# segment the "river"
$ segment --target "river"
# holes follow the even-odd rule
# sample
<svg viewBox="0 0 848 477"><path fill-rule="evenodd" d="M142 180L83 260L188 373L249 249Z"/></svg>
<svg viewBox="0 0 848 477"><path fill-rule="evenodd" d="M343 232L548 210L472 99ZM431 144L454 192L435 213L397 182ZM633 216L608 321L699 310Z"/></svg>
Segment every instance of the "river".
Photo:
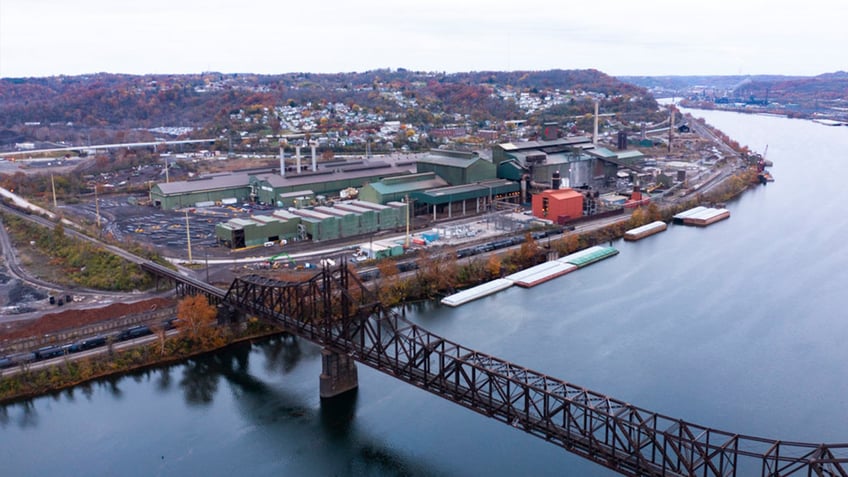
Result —
<svg viewBox="0 0 848 477"><path fill-rule="evenodd" d="M848 253L843 243L848 235L848 218L840 206L848 171L848 128L823 126L809 121L721 112L693 112L754 150L767 148L776 182L753 189L728 205L732 218L702 229L675 225L663 233L634 243L615 241L620 255L531 289L513 288L455 309L426 304L409 311L407 316L432 331L479 350L657 412L727 431L793 441L848 442L848 318ZM243 345L184 363L101 381L56 394L0 408L0 460L4 475L26 476L63 475L251 475L255 476L406 475L480 476L523 475L616 475L557 447L360 365L360 388L354 395L322 407L318 396L319 350L308 343L269 340L253 345Z"/></svg>

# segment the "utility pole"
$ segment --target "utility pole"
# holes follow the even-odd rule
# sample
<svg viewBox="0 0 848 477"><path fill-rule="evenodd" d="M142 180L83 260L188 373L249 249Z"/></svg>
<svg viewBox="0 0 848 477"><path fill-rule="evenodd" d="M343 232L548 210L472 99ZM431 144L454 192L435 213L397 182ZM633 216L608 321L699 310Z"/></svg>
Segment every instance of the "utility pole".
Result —
<svg viewBox="0 0 848 477"><path fill-rule="evenodd" d="M670 122L668 142L668 152L672 152L672 141L674 125L675 115L674 105L669 105L670 113Z"/></svg>
<svg viewBox="0 0 848 477"><path fill-rule="evenodd" d="M411 212L410 210L411 206L408 193L405 196L405 201L407 205L406 222L406 230L405 245L405 249L409 249L410 245L410 216Z"/></svg>
<svg viewBox="0 0 848 477"><path fill-rule="evenodd" d="M57 203L55 186L54 177L52 173L51 174L51 185L52 189L53 201L54 209L58 209Z"/></svg>
<svg viewBox="0 0 848 477"><path fill-rule="evenodd" d="M192 262L191 239L190 241L190 228L189 223L188 210L187 208L185 212L186 222L187 245L188 249L188 263L191 264Z"/></svg>
<svg viewBox="0 0 848 477"><path fill-rule="evenodd" d="M101 223L99 207L98 188L99 184L95 183L94 189L95 195L96 220L96 224L98 229L98 234L101 227Z"/></svg>

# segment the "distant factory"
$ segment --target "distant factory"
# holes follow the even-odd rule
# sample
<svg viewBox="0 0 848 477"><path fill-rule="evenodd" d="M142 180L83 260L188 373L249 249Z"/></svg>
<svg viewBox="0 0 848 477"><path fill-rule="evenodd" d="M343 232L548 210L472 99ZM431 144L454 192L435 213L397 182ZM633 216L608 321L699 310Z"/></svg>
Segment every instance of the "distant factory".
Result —
<svg viewBox="0 0 848 477"><path fill-rule="evenodd" d="M426 217L435 221L477 214L495 209L496 204L524 204L532 202L534 215L544 218L570 217L585 209L569 188L594 188L614 181L619 168L634 165L644 157L637 151L613 151L597 146L587 137L559 138L555 128L545 127L546 135L541 141L499 144L493 147L491 160L476 153L435 150L414 160L380 160L370 159L317 161L313 145L310 165L304 164L298 146L293 158L286 158L281 147L279 168L208 175L195 180L154 184L150 192L151 204L166 210L194 207L261 205L274 210L270 214L220 223L216 230L218 241L234 249L287 239L329 240L394 229L404 226L408 215ZM533 199L533 192L549 191ZM542 205L543 196L548 203L546 211Z"/></svg>

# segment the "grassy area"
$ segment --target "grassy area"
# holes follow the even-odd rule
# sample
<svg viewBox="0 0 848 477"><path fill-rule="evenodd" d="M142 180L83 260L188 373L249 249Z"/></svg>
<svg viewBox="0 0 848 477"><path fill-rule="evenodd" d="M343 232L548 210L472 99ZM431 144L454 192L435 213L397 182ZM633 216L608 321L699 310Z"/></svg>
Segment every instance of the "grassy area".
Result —
<svg viewBox="0 0 848 477"><path fill-rule="evenodd" d="M128 291L149 289L153 284L152 277L133 264L93 244L75 239L65 234L62 224L56 224L52 230L9 214L3 214L3 220L15 247L21 258L21 262L32 274L41 278L61 285L82 287L113 291ZM152 252L137 249L132 252L155 259Z"/></svg>

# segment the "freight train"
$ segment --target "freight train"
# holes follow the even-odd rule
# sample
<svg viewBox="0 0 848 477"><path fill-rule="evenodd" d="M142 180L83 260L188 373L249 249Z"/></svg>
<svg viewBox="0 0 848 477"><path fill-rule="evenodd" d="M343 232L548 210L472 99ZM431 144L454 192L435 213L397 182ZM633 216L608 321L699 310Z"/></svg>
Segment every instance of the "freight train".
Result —
<svg viewBox="0 0 848 477"><path fill-rule="evenodd" d="M45 346L31 352L19 353L14 355L0 356L0 369L6 369L17 365L45 360L92 349L107 345L107 343L124 341L149 335L153 333L149 325L136 325L110 334L89 337L72 343L61 345L53 345ZM179 320L175 318L167 318L159 324L166 330L174 329Z"/></svg>
<svg viewBox="0 0 848 477"><path fill-rule="evenodd" d="M521 244L526 240L525 235L503 238L469 247L456 250L456 258L460 259ZM566 228L562 226L531 232L531 237L535 240L539 240L551 236L561 234ZM358 274L361 281L365 282L379 278L380 274L378 267L371 267L360 270ZM398 263L397 267L399 272L403 272L419 268L415 261L404 262ZM574 226L570 226L567 230L574 230Z"/></svg>

